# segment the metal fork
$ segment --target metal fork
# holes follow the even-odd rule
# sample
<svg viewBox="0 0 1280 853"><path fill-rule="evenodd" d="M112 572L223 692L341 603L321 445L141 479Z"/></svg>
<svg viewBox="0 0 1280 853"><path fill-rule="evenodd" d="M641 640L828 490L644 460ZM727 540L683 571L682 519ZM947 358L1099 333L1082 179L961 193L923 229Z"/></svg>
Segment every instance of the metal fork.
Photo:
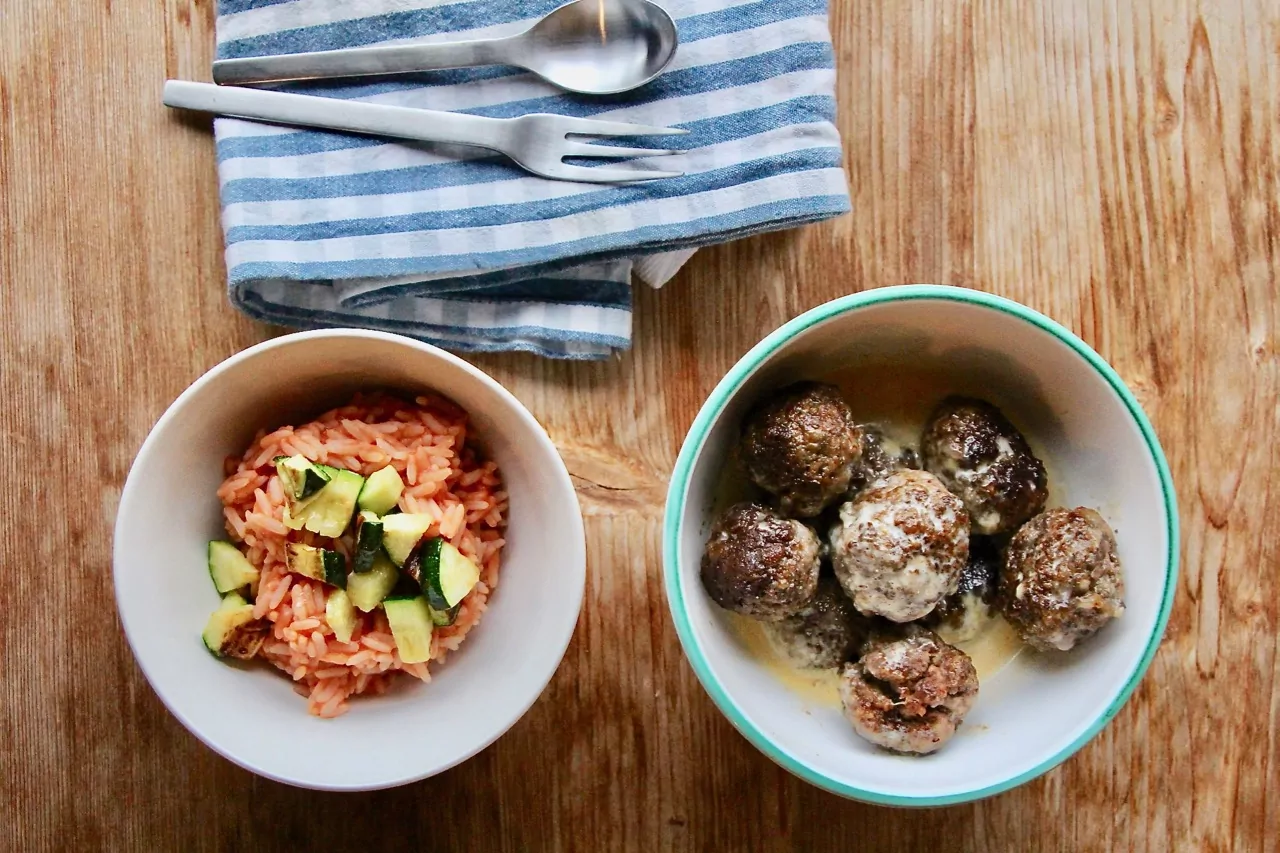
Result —
<svg viewBox="0 0 1280 853"><path fill-rule="evenodd" d="M602 183L640 182L682 176L682 172L639 168L591 167L563 163L565 157L618 159L644 158L680 153L676 150L619 147L593 144L572 137L668 136L686 134L687 130L537 113L507 120L447 112L366 103L273 91L220 86L212 84L169 80L163 89L163 102L168 106L231 116L390 137L476 146L501 152L532 173L556 180Z"/></svg>

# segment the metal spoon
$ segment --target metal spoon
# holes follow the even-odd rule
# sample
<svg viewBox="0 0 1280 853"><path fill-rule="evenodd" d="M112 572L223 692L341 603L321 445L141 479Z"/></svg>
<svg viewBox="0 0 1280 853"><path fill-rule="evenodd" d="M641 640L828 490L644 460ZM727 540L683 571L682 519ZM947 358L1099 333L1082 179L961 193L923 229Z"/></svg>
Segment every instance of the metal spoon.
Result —
<svg viewBox="0 0 1280 853"><path fill-rule="evenodd" d="M213 80L220 84L244 84L339 77L390 74L486 65L506 65L523 67L562 89L583 94L612 94L637 88L655 78L673 59L679 39L671 15L650 0L574 0L552 11L523 33L504 38L432 44L406 44L222 60L213 63Z"/></svg>

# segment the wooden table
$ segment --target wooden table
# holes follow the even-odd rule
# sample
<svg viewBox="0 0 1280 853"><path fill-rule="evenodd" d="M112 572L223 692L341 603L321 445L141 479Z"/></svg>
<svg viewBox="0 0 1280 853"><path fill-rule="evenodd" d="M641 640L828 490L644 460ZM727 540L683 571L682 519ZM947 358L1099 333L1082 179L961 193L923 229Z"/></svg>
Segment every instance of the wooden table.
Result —
<svg viewBox="0 0 1280 853"><path fill-rule="evenodd" d="M7 530L0 584L2 850L216 850L471 849L500 850L1280 850L1280 412L1280 299L1280 5L1262 0L833 2L843 133L856 213L833 223L703 251L664 292L637 292L634 351L604 364L562 364L519 355L476 359L531 408L557 442L580 489L589 542L590 576L584 612L563 665L539 702L501 741L461 767L398 791L345 796L303 792L253 777L207 750L166 712L138 671L120 632L111 594L110 539L114 509L131 460L157 416L186 385L218 361L276 331L244 320L226 302L213 151L207 123L177 120L158 101L163 77L209 79L213 0L0 1L0 499ZM802 311L845 292L902 282L946 282L997 292L1036 307L1075 330L1111 361L1143 401L1165 444L1178 488L1184 533L1182 574L1167 637L1146 680L1115 722L1067 764L1017 791L977 804L915 814L846 802L793 779L750 747L715 710L682 657L660 586L659 534L665 484L683 435L712 384L762 335Z"/></svg>

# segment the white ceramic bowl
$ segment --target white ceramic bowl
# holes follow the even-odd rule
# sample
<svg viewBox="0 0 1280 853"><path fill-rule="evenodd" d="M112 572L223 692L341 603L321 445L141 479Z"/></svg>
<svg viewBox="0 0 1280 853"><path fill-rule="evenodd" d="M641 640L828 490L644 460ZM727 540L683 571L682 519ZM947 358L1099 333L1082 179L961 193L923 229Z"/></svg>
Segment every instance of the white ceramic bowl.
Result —
<svg viewBox="0 0 1280 853"><path fill-rule="evenodd" d="M138 453L123 490L115 528L114 574L117 602L125 632L144 674L170 711L205 744L246 769L286 783L327 790L362 790L389 787L430 776L473 756L512 726L538 697L561 661L579 615L585 582L584 534L576 494L560 457L539 424L511 394L475 367L434 347L388 333L330 330L287 335L255 346L217 365L186 390L160 418ZM407 678L385 696L353 699L348 713L331 721L309 716L305 699L293 692L290 681L266 665L229 665L206 652L199 635L218 600L205 568L207 540L225 537L216 490L223 477L223 458L242 452L258 428L305 421L362 389L430 389L451 398L470 413L474 436L499 466L511 499L501 577L482 621L443 666L433 665L430 685Z"/></svg>
<svg viewBox="0 0 1280 853"><path fill-rule="evenodd" d="M839 299L806 313L774 332L743 357L717 386L695 420L679 456L668 494L664 535L665 584L670 606L687 657L709 694L735 727L771 759L809 782L847 797L889 805L934 806L973 800L1006 790L1048 771L1074 753L1116 715L1146 670L1166 625L1175 585L1178 537L1175 498L1166 462L1149 422L1117 374L1081 340L1048 318L1009 300L966 289L920 285L878 289ZM1096 506L1116 531L1127 586L1125 615L1066 656L1024 652L981 686L979 700L954 739L931 757L897 756L857 738L837 708L816 707L784 686L745 651L699 583L699 561L712 519L716 487L746 408L765 391L801 378L820 378L837 368L890 360L963 377L1008 413L1049 466L1054 504Z"/></svg>

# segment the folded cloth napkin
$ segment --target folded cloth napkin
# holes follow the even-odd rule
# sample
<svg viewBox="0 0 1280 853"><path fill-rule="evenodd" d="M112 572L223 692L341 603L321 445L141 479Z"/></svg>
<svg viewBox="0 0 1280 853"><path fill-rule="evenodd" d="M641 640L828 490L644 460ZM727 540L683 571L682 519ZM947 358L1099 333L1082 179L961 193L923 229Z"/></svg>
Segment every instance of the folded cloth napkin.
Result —
<svg viewBox="0 0 1280 853"><path fill-rule="evenodd" d="M625 96L591 97L563 93L532 75L510 68L466 69L393 77L291 84L282 88L332 97L500 117L542 112L687 128L690 134L660 141L683 152L661 162L686 172L684 177L628 186L557 182L529 175L503 158L481 149L419 144L219 118L215 124L230 293L233 304L257 319L294 327L355 326L389 330L463 351L523 350L561 358L600 358L629 345L632 270L657 287L699 246L827 218L850 209L835 125L834 72L825 0L660 0L677 21L681 44L672 66L654 82ZM494 37L521 31L565 0L219 0L216 53L222 58L331 49L402 41Z"/></svg>

